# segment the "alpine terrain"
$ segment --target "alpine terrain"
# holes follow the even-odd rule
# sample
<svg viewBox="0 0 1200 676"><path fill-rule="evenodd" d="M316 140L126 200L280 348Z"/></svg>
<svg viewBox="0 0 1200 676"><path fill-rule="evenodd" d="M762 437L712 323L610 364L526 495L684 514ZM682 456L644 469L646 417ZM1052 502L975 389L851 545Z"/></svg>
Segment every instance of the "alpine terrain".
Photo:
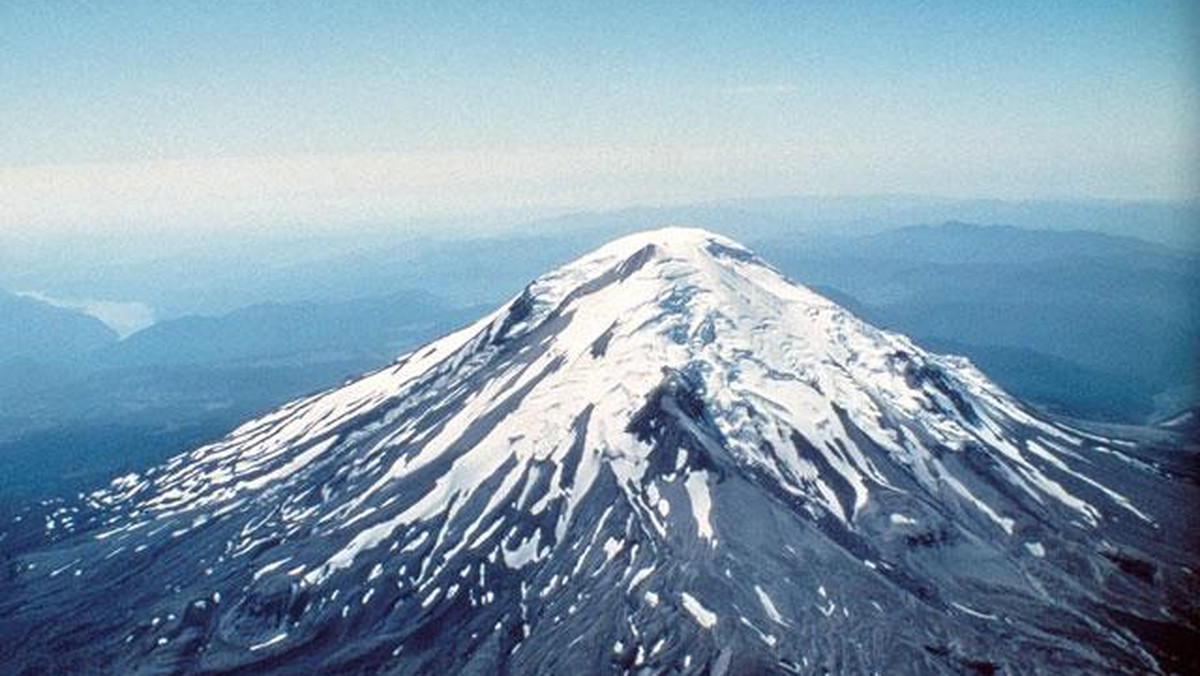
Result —
<svg viewBox="0 0 1200 676"><path fill-rule="evenodd" d="M0 671L19 674L635 674L1182 673L1199 669L1200 613L1195 507L1199 504L1195 451L1097 434L1044 417L1003 392L963 358L928 354L904 337L874 328L828 300L786 279L754 254L726 238L696 229L670 228L625 237L532 282L516 299L490 315L343 387L302 399L162 466L4 526L5 560L0 586Z"/></svg>

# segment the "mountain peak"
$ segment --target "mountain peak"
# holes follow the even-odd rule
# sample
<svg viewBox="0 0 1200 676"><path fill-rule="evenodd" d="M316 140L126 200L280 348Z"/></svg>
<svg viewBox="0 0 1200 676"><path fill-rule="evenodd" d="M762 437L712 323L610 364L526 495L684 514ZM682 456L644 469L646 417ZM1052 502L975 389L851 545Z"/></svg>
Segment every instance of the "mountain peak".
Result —
<svg viewBox="0 0 1200 676"><path fill-rule="evenodd" d="M251 670L518 673L797 671L812 659L834 671L926 672L981 664L1024 673L1049 653L1082 671L1144 669L1154 661L1116 620L1095 620L1083 609L1103 596L1151 617L1172 597L1141 564L1167 555L1145 536L1169 516L1127 498L1126 485L1177 490L1109 440L1063 427L1028 410L962 359L926 353L903 336L876 329L809 289L795 285L739 244L703 229L667 228L625 236L531 282L514 300L473 324L403 356L387 368L247 423L223 439L88 496L89 517L71 513L70 526L85 525L77 540L26 556L0 600L0 620L25 627L47 656L71 646L78 662L118 672L149 658L186 673ZM1078 593L1078 570L1110 570L1115 562L1136 574L1111 592L1093 585ZM106 606L123 604L101 619L70 620L70 608ZM992 623L1002 621L1010 641L996 643ZM137 586L129 569L156 583ZM44 575L72 567L74 576ZM867 643L888 647L863 655Z"/></svg>
<svg viewBox="0 0 1200 676"><path fill-rule="evenodd" d="M548 287L557 284L569 284L573 281L594 281L598 270L611 270L610 281L619 281L631 275L651 260L668 261L691 267L711 263L714 258L727 257L749 260L755 258L752 253L731 239L704 229L680 226L672 226L638 232L621 237L535 280L529 287Z"/></svg>
<svg viewBox="0 0 1200 676"><path fill-rule="evenodd" d="M704 229L684 226L670 226L633 233L617 239L545 276L552 278L563 278L573 274L586 276L598 268L619 261L614 267L619 268L619 274L627 277L651 259L666 260L693 266L710 263L715 259L732 258L744 261L757 260L753 253L738 243L724 236Z"/></svg>
<svg viewBox="0 0 1200 676"><path fill-rule="evenodd" d="M662 227L638 231L616 239L600 248L597 252L610 248L618 250L635 250L650 245L683 251L695 251L701 249L710 242L719 242L724 245L737 246L733 241L722 235L706 229L687 225L667 225Z"/></svg>
<svg viewBox="0 0 1200 676"><path fill-rule="evenodd" d="M627 328L639 309L645 313L643 331L655 326L679 340L684 333L701 330L710 335L715 321L743 307L766 301L758 310L777 311L786 303L842 313L831 302L801 287L795 286L740 244L721 235L699 228L667 227L624 236L532 281L502 314L499 332L504 337L518 329L536 327L548 318L570 313L579 329L592 332L598 323L615 329L619 324ZM683 326L684 317L703 322L705 326Z"/></svg>

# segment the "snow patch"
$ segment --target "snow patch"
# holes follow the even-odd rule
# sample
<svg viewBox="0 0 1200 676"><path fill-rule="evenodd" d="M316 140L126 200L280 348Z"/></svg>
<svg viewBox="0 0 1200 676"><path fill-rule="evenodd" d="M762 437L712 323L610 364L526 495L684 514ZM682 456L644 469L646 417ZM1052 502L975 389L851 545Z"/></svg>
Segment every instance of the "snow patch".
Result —
<svg viewBox="0 0 1200 676"><path fill-rule="evenodd" d="M698 600L687 592L681 593L682 603L685 609L703 628L710 629L717 624L717 615L703 606Z"/></svg>
<svg viewBox="0 0 1200 676"><path fill-rule="evenodd" d="M689 473L684 483L692 509L692 514L697 526L698 537L707 540L715 546L714 535L711 519L712 502L707 481L707 472L699 471Z"/></svg>
<svg viewBox="0 0 1200 676"><path fill-rule="evenodd" d="M760 603L771 620L779 624L783 625L787 624L778 610L770 596L757 584L753 586Z"/></svg>
<svg viewBox="0 0 1200 676"><path fill-rule="evenodd" d="M289 635L285 632L276 635L260 643L254 644L249 647L249 651L256 651L284 641Z"/></svg>

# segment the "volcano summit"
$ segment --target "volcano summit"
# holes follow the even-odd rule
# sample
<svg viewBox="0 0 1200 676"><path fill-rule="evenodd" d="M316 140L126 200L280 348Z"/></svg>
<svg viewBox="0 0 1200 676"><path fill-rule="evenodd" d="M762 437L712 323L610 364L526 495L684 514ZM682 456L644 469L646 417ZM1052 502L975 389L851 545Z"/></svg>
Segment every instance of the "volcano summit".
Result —
<svg viewBox="0 0 1200 676"><path fill-rule="evenodd" d="M1157 673L1196 667L1186 648L1197 639L1197 550L1186 534L1198 498L1193 459L1076 429L1040 415L1003 392L964 359L927 353L904 337L872 327L828 300L787 280L754 254L724 237L696 229L670 228L625 237L534 281L506 307L343 387L297 401L143 475L131 475L46 516L45 541L13 554L0 585L0 660L18 673L227 674L608 673Z"/></svg>

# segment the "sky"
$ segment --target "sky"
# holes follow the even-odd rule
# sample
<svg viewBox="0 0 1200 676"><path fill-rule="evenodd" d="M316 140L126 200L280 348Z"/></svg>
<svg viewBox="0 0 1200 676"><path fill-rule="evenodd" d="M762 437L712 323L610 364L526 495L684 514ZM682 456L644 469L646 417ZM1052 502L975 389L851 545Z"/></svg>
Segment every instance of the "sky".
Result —
<svg viewBox="0 0 1200 676"><path fill-rule="evenodd" d="M0 13L0 230L93 229L360 219L656 204L750 196L907 193L966 197L1166 199L1195 198L1200 180L1200 3L1184 0L949 2L520 2L408 2L3 0Z"/></svg>

